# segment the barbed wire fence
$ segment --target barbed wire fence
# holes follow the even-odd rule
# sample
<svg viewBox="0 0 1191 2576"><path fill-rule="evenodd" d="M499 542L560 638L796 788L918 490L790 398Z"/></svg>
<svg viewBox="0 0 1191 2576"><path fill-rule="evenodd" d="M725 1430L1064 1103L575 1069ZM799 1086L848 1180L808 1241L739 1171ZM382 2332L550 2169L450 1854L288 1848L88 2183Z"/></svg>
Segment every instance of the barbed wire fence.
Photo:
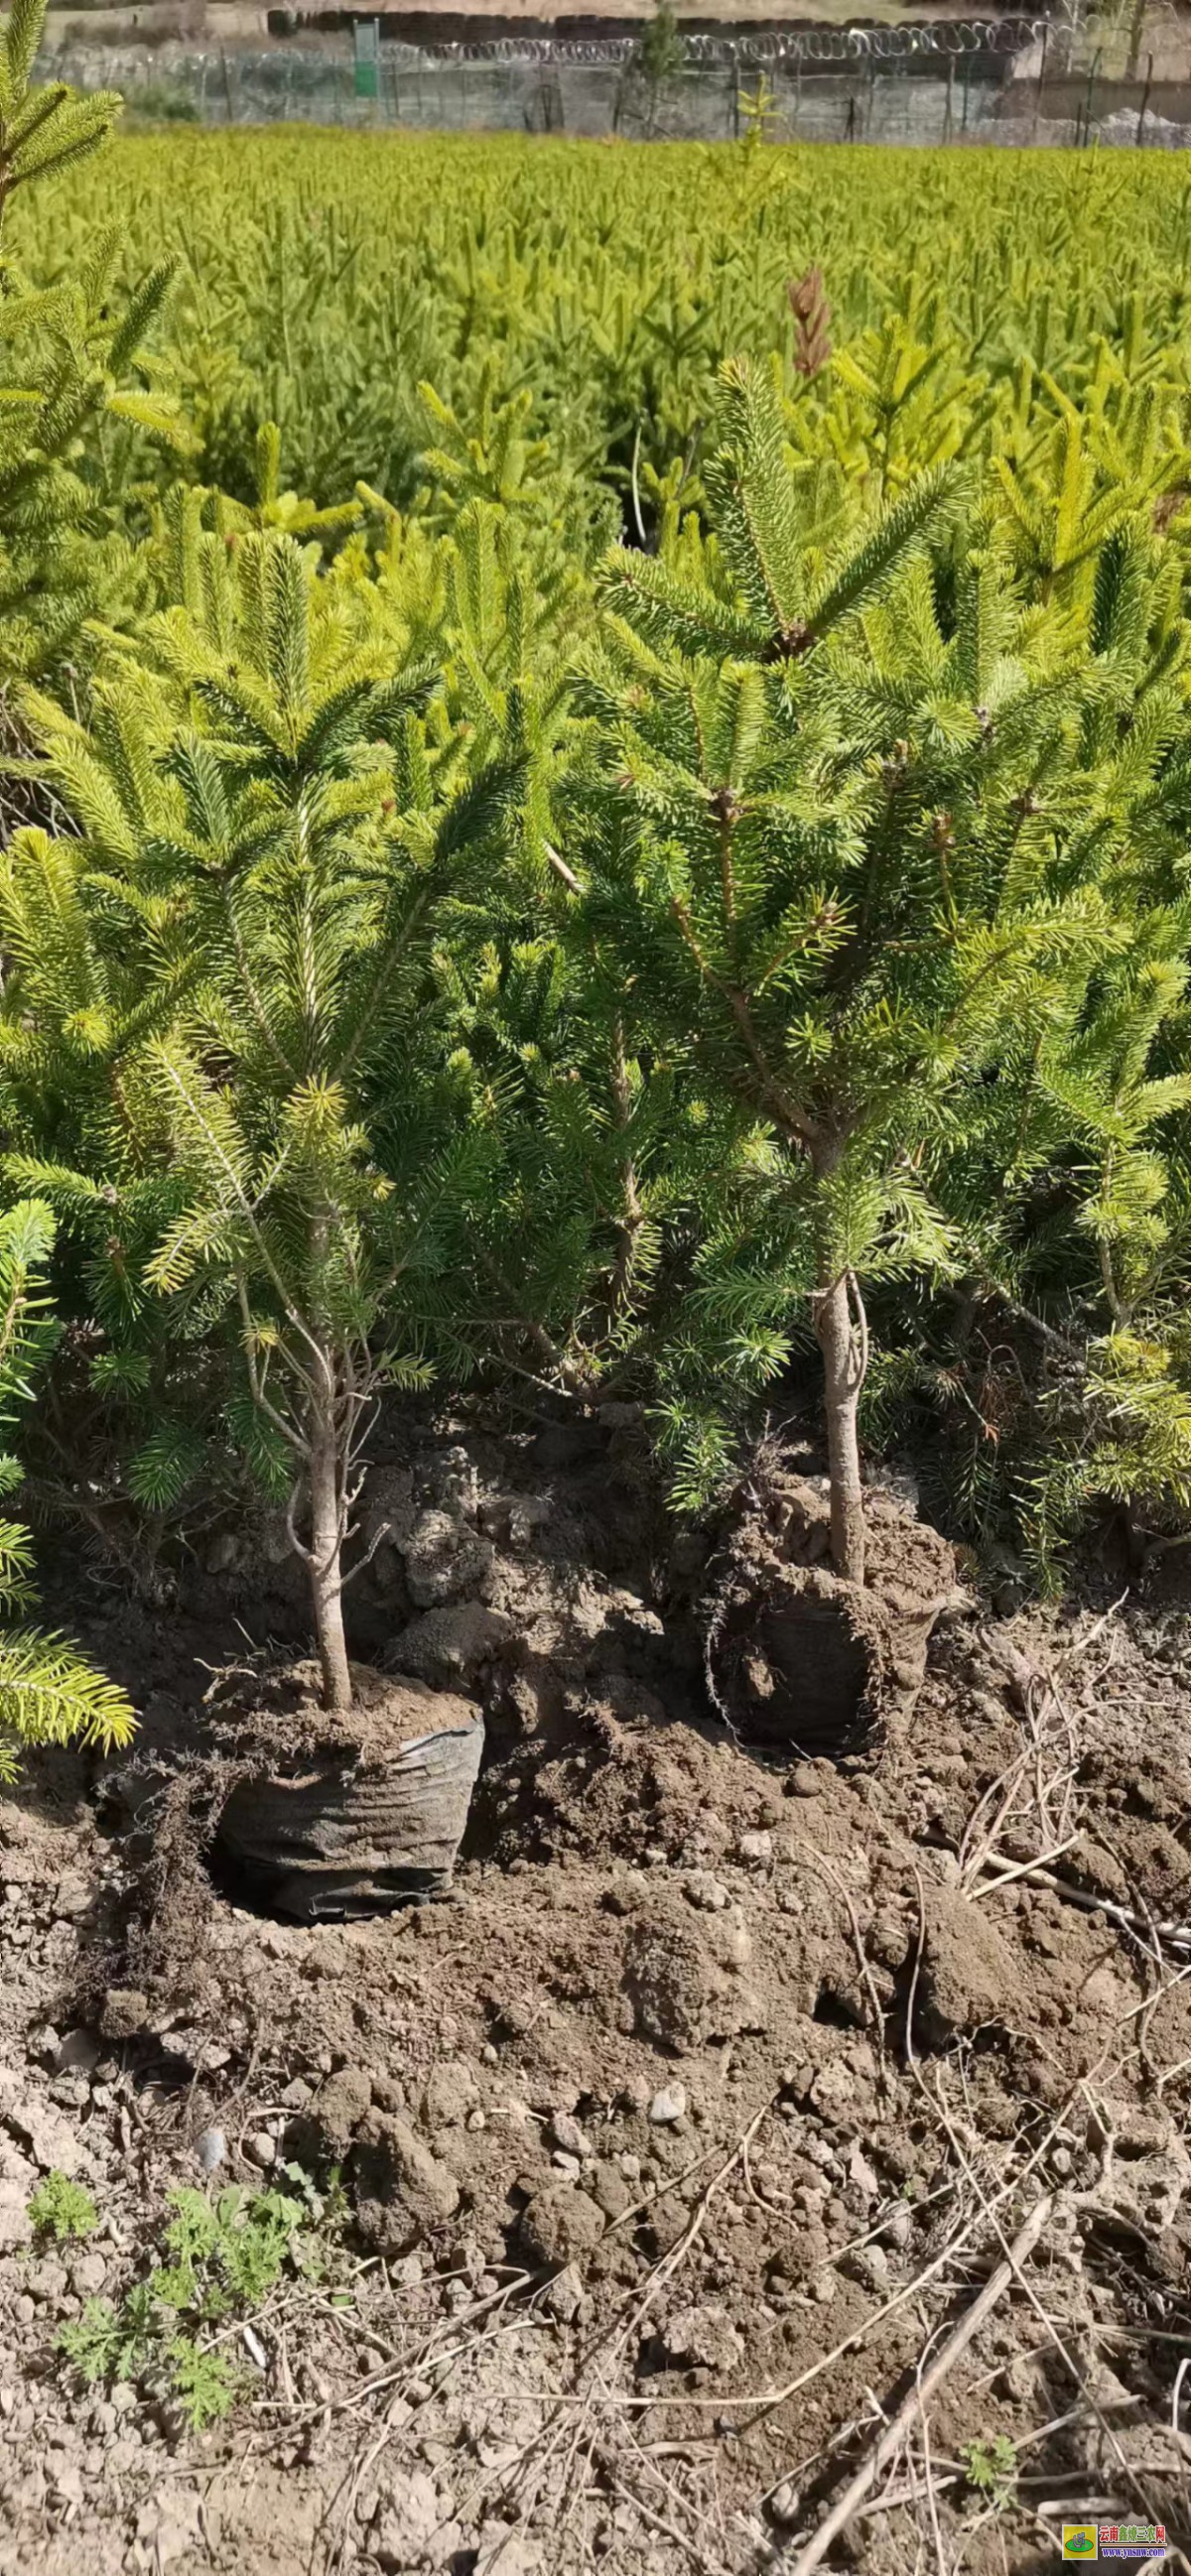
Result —
<svg viewBox="0 0 1191 2576"><path fill-rule="evenodd" d="M1083 0L1065 0L1052 15L954 19L926 25L813 26L684 34L682 68L652 86L639 69L634 36L560 36L535 31L459 41L379 41L380 20L363 22L354 53L283 38L266 50L96 45L79 36L45 63L46 74L123 90L133 113L232 124L290 121L450 130L505 130L643 139L734 139L758 123L769 140L1186 145L1191 139L1191 84L1165 81L1152 105L1153 68L1127 58L1125 10L1116 33L1103 13L1089 29Z"/></svg>

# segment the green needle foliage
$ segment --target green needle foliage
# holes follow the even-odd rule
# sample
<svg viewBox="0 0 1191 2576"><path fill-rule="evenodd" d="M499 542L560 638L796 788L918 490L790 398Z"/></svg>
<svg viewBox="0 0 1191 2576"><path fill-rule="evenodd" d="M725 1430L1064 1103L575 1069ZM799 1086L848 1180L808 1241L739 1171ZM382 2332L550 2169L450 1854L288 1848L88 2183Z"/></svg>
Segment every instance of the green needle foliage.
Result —
<svg viewBox="0 0 1191 2576"><path fill-rule="evenodd" d="M50 755L47 772L83 836L65 844L19 834L8 867L8 912L19 963L5 994L13 1104L24 1109L28 1148L11 1167L44 1190L85 1243L112 1336L106 1367L143 1377L158 1328L222 1341L267 1464L290 1487L289 1534L307 1571L328 1707L351 1705L342 1608L343 1556L379 1391L423 1382L426 1286L445 1209L469 1190L475 1158L467 1087L452 1069L429 968L449 915L467 922L464 898L517 827L529 757L511 715L508 743L475 762L441 709L422 720L435 672L361 636L356 591L324 582L292 538L265 531L232 542L198 538L194 609L176 609L147 628L143 651L99 684L92 736L41 700L31 706ZM186 1463L163 1420L139 1471L166 1484ZM53 1143L51 1109L81 1150L73 1168ZM369 1118L381 1095L387 1169L377 1159ZM46 934L56 918L72 926L52 951Z"/></svg>
<svg viewBox="0 0 1191 2576"><path fill-rule="evenodd" d="M620 554L605 579L606 639L589 693L608 734L604 830L595 838L589 906L604 938L618 938L638 1042L679 1048L713 1107L731 1101L738 1117L730 1170L699 1266L690 1329L749 1352L760 1376L788 1345L794 1305L809 1313L823 1358L835 1565L852 1581L863 1581L865 1543L856 1411L869 1353L864 1283L962 1271L962 1247L935 1185L964 1150L973 1097L1015 1093L1015 1068L1060 1029L1078 1030L1092 973L1126 951L1131 929L1102 878L1101 835L1088 826L1101 784L1082 769L1082 726L1094 678L1078 632L1057 603L1028 604L1016 587L997 521L930 473L883 506L836 467L794 472L773 377L742 363L725 370L718 447L704 469L715 538L690 523L660 560ZM705 1458L708 1426L678 1396L673 1428L694 1470ZM1141 1126L1183 1093L1168 1088L1138 1101Z"/></svg>
<svg viewBox="0 0 1191 2576"><path fill-rule="evenodd" d="M107 1751L128 1741L136 1723L126 1695L99 1675L65 1636L26 1624L22 1616L34 1598L32 1548L25 1524L6 1517L0 1519L0 1765L0 1783L13 1779L20 1747L78 1741ZM0 1214L0 1431L10 1432L51 1352L57 1331L43 1282L54 1239L54 1221L47 1205L28 1199ZM7 1451L0 1455L0 1495L10 1496L22 1481L20 1461Z"/></svg>
<svg viewBox="0 0 1191 2576"><path fill-rule="evenodd" d="M15 264L4 230L8 206L84 163L105 142L121 101L110 92L81 96L63 82L33 89L30 81L46 0L15 0L0 28L0 681L50 671L64 662L87 617L118 614L130 587L134 551L120 522L126 498L121 472L130 452L119 431L177 444L181 436L174 405L148 383L127 383L143 338L163 304L171 276L170 264L156 264L125 303L113 292L120 236L114 227L95 233L75 273L38 286ZM102 432L113 442L106 462L97 446Z"/></svg>

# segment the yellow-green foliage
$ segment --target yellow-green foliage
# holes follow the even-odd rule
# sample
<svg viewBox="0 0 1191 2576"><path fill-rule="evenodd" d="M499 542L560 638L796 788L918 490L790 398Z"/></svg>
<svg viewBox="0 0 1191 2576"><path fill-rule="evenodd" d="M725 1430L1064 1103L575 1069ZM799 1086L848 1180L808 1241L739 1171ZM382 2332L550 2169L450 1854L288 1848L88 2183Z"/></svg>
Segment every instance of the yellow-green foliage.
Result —
<svg viewBox="0 0 1191 2576"><path fill-rule="evenodd" d="M365 135L292 128L129 137L38 204L37 262L69 270L102 225L119 226L129 277L167 256L181 265L166 336L202 446L194 471L244 499L256 498L255 436L266 420L280 425L284 479L325 506L351 497L358 477L403 504L423 481L427 447L450 448L472 491L519 497L570 539L603 543L610 495L627 501L635 450L642 503L676 457L694 479L717 366L731 354L783 351L798 446L871 461L887 479L957 452L996 451L1029 558L1043 561L1057 530L1036 482L1075 405L1088 419L1067 495L1082 472L1109 480L1126 453L1161 491L1178 487L1191 329L1186 179L1178 157L973 151L960 154L789 146L746 156L730 146L630 146L499 137ZM836 364L807 378L790 370L798 328L786 287L815 264L823 271ZM488 410L515 396L522 409L501 458L465 452ZM462 434L427 419L422 382L455 410Z"/></svg>
<svg viewBox="0 0 1191 2576"><path fill-rule="evenodd" d="M1191 1104L1187 1068L1190 839L1191 186L1170 156L762 147L757 124L748 149L273 129L132 136L12 211L12 247L45 284L72 279L106 230L127 278L172 260L176 284L153 324L153 361L194 433L180 465L126 403L103 477L142 603L92 614L77 645L88 746L36 699L21 701L66 809L96 831L70 762L113 759L112 725L128 691L149 734L160 673L140 647L170 629L149 607L206 620L229 562L285 559L372 670L427 665L426 725L445 778L510 754L519 776L482 904L445 924L428 969L450 1086L465 1080L485 1102L485 1228L469 1195L450 1263L456 1348L483 1341L492 1309L556 1371L605 1342L620 1366L654 1285L690 1325L681 1290L698 1230L729 1275L691 1343L714 1412L733 1373L749 1395L783 1365L805 1310L757 1219L737 1261L735 1201L718 1232L708 1171L741 1177L707 1099L685 1020L667 1051L614 1004L611 939L578 937L579 899L633 853L623 776L600 770L597 738L625 714L590 694L623 599L596 570L618 537L642 669L627 682L631 719L702 653L710 702L751 653L750 688L794 705L825 614L847 621L850 793L882 794L917 824L887 828L901 888L941 889L928 934L946 949L959 870L984 843L1011 890L1031 850L1047 905L1093 897L1106 934L1094 977L1025 1042L1015 1018L946 1110L955 1132L928 1169L923 1135L906 1141L911 1184L946 1221L963 1314L1012 1312L1065 1363L1038 1517L1053 1529L1093 1492L1135 1496L1158 1516L1186 1511L1185 1369L1176 1335L1191 1243ZM1003 1491L1038 1458L1032 1397L1024 1430L953 1345L945 1306L926 1304L926 1258L875 1321L908 1383L960 1387L974 1497L995 1448ZM768 559L738 598L739 538L763 484L805 532L788 618ZM755 476L715 464L724 393L746 359L768 424ZM28 966L7 992L9 1067L40 1044ZM908 558L886 594L881 530L907 533ZM717 751L715 780L692 759L697 801L736 789ZM59 1201L44 1157L12 1181ZM947 500L918 548L915 494ZM381 1078L365 1110L381 1134L393 1103ZM865 578L836 588L848 537ZM991 1526L979 1497L960 1516Z"/></svg>

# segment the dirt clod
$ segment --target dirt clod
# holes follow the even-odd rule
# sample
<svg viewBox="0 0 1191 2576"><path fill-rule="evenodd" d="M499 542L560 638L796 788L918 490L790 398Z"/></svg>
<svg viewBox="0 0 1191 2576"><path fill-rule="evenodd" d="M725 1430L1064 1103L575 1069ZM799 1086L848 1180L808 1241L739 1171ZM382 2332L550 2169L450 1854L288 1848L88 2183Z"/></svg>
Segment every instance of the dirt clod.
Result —
<svg viewBox="0 0 1191 2576"><path fill-rule="evenodd" d="M367 2113L359 2128L352 2163L361 2232L381 2252L403 2253L423 2235L452 2218L460 2201L459 2184L447 2165L432 2154L402 2117L373 2109Z"/></svg>

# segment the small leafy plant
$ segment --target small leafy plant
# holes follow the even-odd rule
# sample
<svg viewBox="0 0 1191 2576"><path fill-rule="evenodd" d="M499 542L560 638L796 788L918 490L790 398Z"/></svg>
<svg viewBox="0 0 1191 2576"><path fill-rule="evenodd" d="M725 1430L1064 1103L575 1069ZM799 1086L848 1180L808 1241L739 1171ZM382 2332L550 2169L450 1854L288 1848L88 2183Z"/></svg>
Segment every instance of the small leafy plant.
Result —
<svg viewBox="0 0 1191 2576"><path fill-rule="evenodd" d="M1012 2501L1019 2470L1018 2448L1010 2436L1000 2433L977 2436L959 2449L959 2457L963 2464L967 2484L975 2492L989 2496L998 2506Z"/></svg>
<svg viewBox="0 0 1191 2576"><path fill-rule="evenodd" d="M57 2347L87 2386L145 2380L175 2407L195 2434L229 2415L243 2384L243 2374L226 2348L229 2327L249 2323L282 2280L324 2280L339 2219L338 2192L317 2193L298 2167L286 2166L283 2179L292 2187L252 2192L233 2184L211 2198L193 2187L176 2187L167 2195L171 2214L163 2233L161 2260L116 2303L102 2298L89 2299L80 2318L61 2327Z"/></svg>
<svg viewBox="0 0 1191 2576"><path fill-rule="evenodd" d="M85 2187L55 2167L33 2193L28 2206L28 2214L38 2235L61 2244L85 2239L94 2233L99 2224L99 2214L91 2194Z"/></svg>

